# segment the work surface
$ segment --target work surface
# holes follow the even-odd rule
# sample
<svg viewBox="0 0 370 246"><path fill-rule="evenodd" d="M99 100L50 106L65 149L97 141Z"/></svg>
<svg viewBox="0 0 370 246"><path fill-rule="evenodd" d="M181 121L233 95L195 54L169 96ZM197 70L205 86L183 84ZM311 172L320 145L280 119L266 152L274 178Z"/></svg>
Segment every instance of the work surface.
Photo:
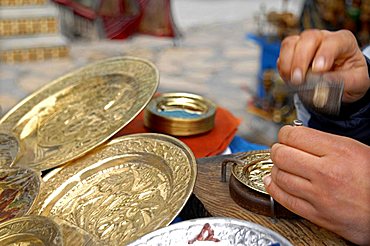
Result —
<svg viewBox="0 0 370 246"><path fill-rule="evenodd" d="M229 189L229 184L228 182L230 175L229 169L227 175L227 182L221 182L221 163L226 158L236 157L234 155L218 156L198 159L198 174L194 192L195 196L203 205L209 215L217 217L229 217L241 219L256 223L272 229L286 238L294 245L350 245L352 244L342 239L336 235L302 218L290 219L273 219L269 217L257 214L249 211L236 204L230 196Z"/></svg>

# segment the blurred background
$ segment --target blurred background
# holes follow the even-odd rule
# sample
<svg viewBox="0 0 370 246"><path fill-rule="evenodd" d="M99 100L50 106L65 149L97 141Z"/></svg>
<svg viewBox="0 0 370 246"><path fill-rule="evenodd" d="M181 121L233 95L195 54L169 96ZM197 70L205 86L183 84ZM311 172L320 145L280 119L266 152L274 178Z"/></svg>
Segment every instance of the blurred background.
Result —
<svg viewBox="0 0 370 246"><path fill-rule="evenodd" d="M295 34L305 29L312 28L335 30L345 28L351 30L356 36L361 47L369 45L369 32L370 0L213 0L28 0L0 0L0 104L2 108L0 116L4 114L22 99L53 80L66 73L89 63L109 57L125 55L140 57L150 60L158 67L161 76L159 92L189 92L202 95L209 98L241 120L237 134L251 142L267 145L271 145L276 139L277 130L284 124L291 123L295 116L291 93L276 72L276 60L279 54L281 40L288 35Z"/></svg>

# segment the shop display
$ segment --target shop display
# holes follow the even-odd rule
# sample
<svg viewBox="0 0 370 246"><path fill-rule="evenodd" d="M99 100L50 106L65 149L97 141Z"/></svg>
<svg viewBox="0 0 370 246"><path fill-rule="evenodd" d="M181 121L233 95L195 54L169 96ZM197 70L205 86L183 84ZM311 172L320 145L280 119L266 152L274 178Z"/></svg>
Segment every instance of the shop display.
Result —
<svg viewBox="0 0 370 246"><path fill-rule="evenodd" d="M319 29L324 29L333 31L343 29L350 30L356 37L360 47L365 47L370 44L370 0L354 0L350 1L340 0L305 0L300 20L300 26L301 30L316 28Z"/></svg>

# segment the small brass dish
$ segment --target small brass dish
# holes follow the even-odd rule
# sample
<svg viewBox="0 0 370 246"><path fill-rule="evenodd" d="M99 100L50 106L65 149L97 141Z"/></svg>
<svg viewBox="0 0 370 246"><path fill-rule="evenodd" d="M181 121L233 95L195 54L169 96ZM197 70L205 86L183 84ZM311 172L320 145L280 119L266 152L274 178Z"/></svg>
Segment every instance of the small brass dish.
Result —
<svg viewBox="0 0 370 246"><path fill-rule="evenodd" d="M216 105L211 101L201 96L188 93L166 93L152 99L149 103L144 112L144 125L149 128L155 131L168 134L175 136L189 136L207 132L213 129L216 109Z"/></svg>
<svg viewBox="0 0 370 246"><path fill-rule="evenodd" d="M273 166L273 162L270 158L270 151L265 152L257 153L246 156L245 159L241 160L241 161L246 164L242 165L239 163L234 163L231 170L235 178L243 184L252 189L261 193L268 194L265 189L265 187L262 178L270 173Z"/></svg>

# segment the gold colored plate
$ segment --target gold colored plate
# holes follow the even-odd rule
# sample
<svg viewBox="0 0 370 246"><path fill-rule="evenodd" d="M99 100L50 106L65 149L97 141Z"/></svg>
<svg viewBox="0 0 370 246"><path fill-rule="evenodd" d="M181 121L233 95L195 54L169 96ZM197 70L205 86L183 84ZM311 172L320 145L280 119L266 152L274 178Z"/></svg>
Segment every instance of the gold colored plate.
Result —
<svg viewBox="0 0 370 246"><path fill-rule="evenodd" d="M69 246L102 246L101 242L97 238L85 231L80 228L75 226L68 222L58 218L54 217L52 218L59 226L62 234L64 246Z"/></svg>
<svg viewBox="0 0 370 246"><path fill-rule="evenodd" d="M41 180L40 175L39 175L30 169L24 168L0 168L0 223L4 222L8 220L16 217L20 217L28 214L38 195L40 190Z"/></svg>
<svg viewBox="0 0 370 246"><path fill-rule="evenodd" d="M270 158L270 150L265 150L267 151L262 151L248 155L240 160L246 164L242 165L234 163L231 169L232 173L237 180L248 187L252 189L261 193L268 194L265 189L262 178L271 172L273 164L272 160Z"/></svg>
<svg viewBox="0 0 370 246"><path fill-rule="evenodd" d="M6 114L0 121L0 127L11 132L20 140L20 153L17 159L17 164L26 165L39 170L46 170L63 164L84 154L107 140L128 123L141 111L150 100L157 88L159 79L158 71L153 64L144 60L130 57L119 57L105 60L89 65L56 80L24 100Z"/></svg>
<svg viewBox="0 0 370 246"><path fill-rule="evenodd" d="M28 216L24 217L16 218L0 224L0 245L18 246L19 245L46 246L63 246L62 236L58 225L50 219L42 216Z"/></svg>
<svg viewBox="0 0 370 246"><path fill-rule="evenodd" d="M15 160L17 156L19 149L19 145L18 141L15 136L10 135L12 134L0 132L0 167L9 166L11 166Z"/></svg>
<svg viewBox="0 0 370 246"><path fill-rule="evenodd" d="M96 237L105 245L123 245L138 238L147 233L167 225L174 219L183 207L191 194L195 183L196 175L196 160L190 149L180 141L172 137L160 134L152 134L148 133L124 136L113 140L106 144L101 146L79 159L56 169L44 177L46 184L40 193L40 198L38 203L35 207L34 213L47 216L58 217Z"/></svg>

